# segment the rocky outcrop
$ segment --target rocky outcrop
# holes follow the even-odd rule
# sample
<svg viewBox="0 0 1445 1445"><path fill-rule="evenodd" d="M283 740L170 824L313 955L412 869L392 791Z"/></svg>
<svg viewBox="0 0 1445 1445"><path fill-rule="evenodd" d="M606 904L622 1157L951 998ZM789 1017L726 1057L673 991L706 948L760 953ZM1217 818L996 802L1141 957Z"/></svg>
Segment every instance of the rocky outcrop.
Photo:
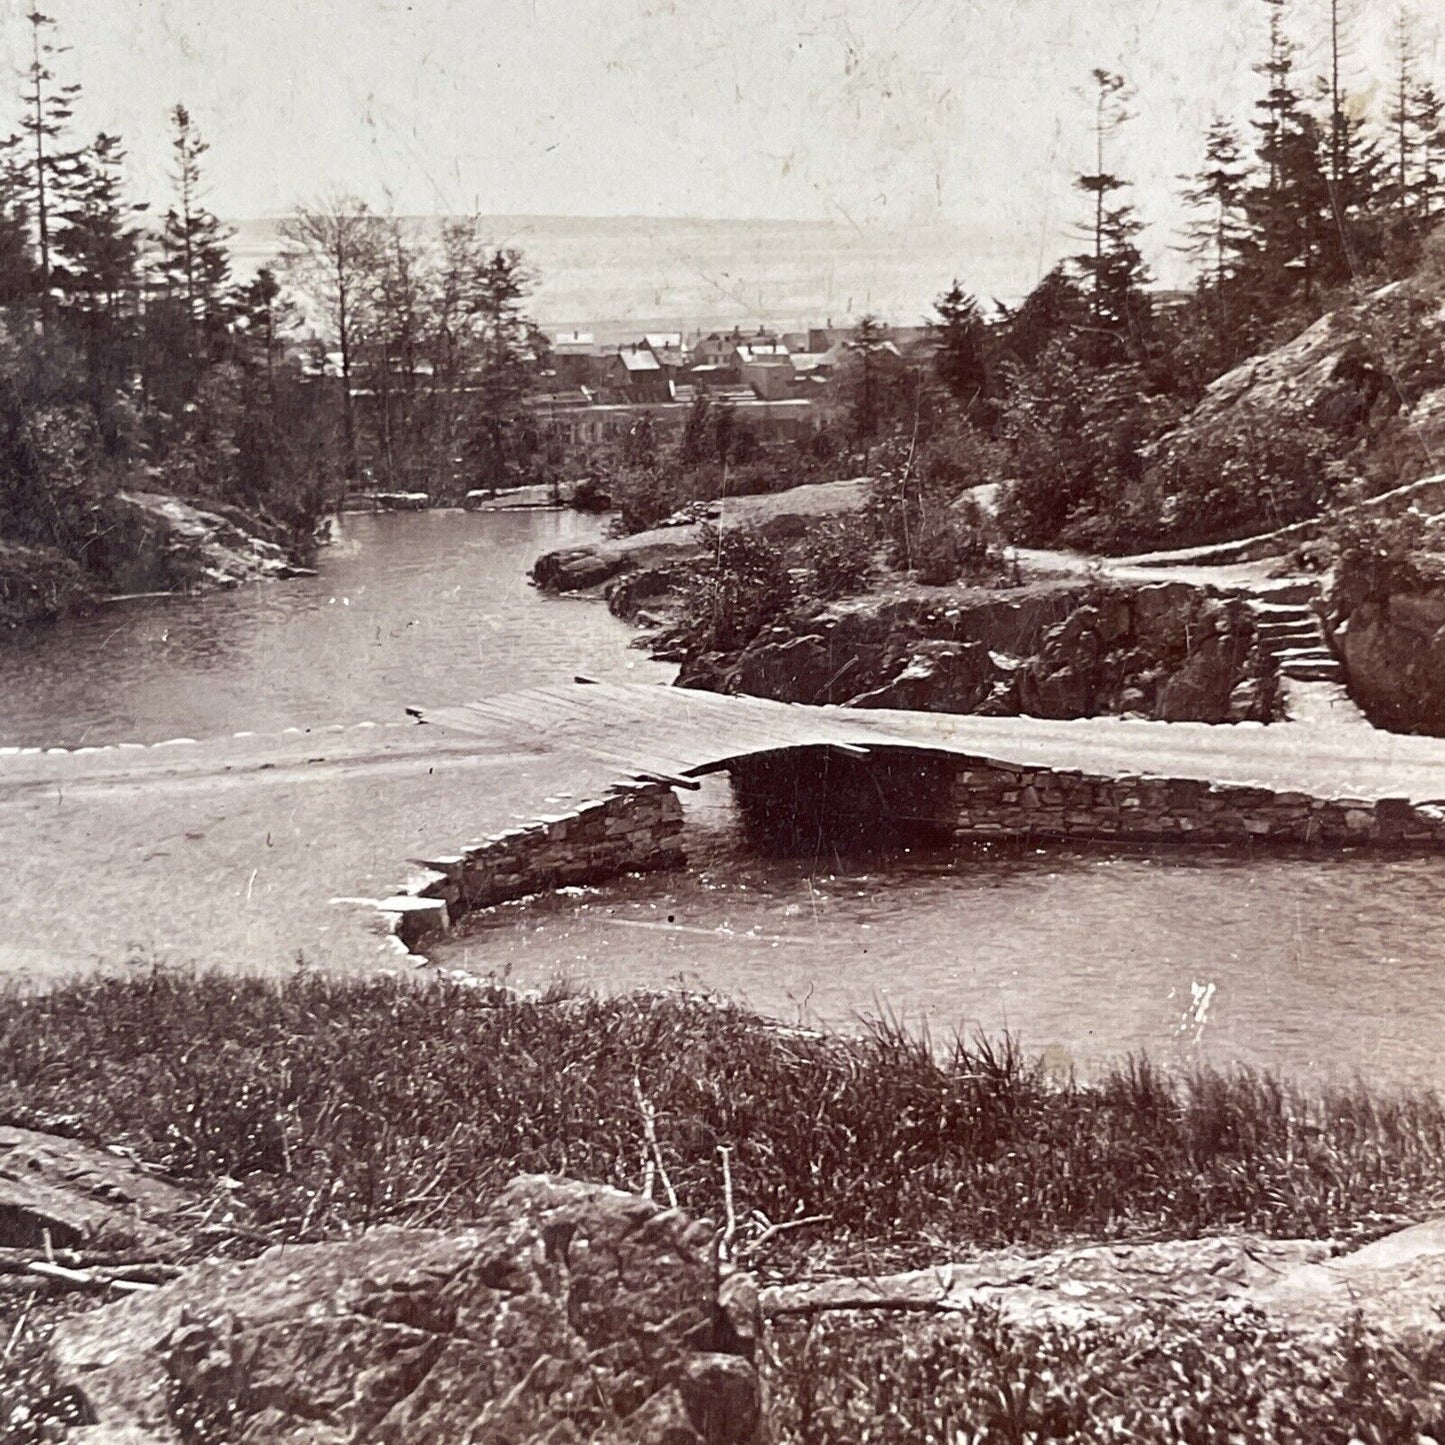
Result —
<svg viewBox="0 0 1445 1445"><path fill-rule="evenodd" d="M1243 602L1182 583L1170 582L1141 586L1092 586L1064 583L938 596L871 597L834 603L767 629L738 655L706 654L684 658L680 685L802 703L1066 718L1127 714L1172 720L1222 722L1272 716L1273 693L1255 682L1261 663L1253 618Z"/></svg>
<svg viewBox="0 0 1445 1445"><path fill-rule="evenodd" d="M1445 1334L1445 1221L1436 1220L1405 1228L1354 1251L1313 1240L1274 1240L1244 1235L1133 1244L1085 1245L1029 1257L1012 1250L899 1275L828 1279L764 1289L761 1310L768 1323L830 1311L904 1310L955 1313L990 1306L1015 1323L1078 1326L1131 1319L1147 1314L1252 1309L1285 1328L1303 1331L1344 1325L1358 1314L1366 1325L1397 1335L1440 1337Z"/></svg>
<svg viewBox="0 0 1445 1445"><path fill-rule="evenodd" d="M48 1243L55 1249L109 1252L134 1249L156 1254L176 1244L185 1230L184 1218L195 1202L191 1194L145 1170L122 1152L97 1148L56 1134L0 1125L0 1248L40 1250Z"/></svg>
<svg viewBox="0 0 1445 1445"><path fill-rule="evenodd" d="M200 590L231 587L255 580L293 576L300 572L272 529L231 508L205 509L169 495L141 491L119 492L106 503L106 529L86 548L85 566L115 593Z"/></svg>
<svg viewBox="0 0 1445 1445"><path fill-rule="evenodd" d="M339 1243L274 1248L252 1262L202 1264L171 1285L67 1321L58 1328L52 1346L58 1381L82 1393L103 1438L159 1442L224 1439L230 1445L311 1445L358 1440L413 1445L447 1441L607 1441L637 1445L740 1445L760 1438L761 1401L750 1355L757 1325L740 1276L720 1283L712 1227L642 1198L603 1187L524 1175L513 1182L472 1228L455 1233L385 1228Z"/></svg>
<svg viewBox="0 0 1445 1445"><path fill-rule="evenodd" d="M676 525L664 525L645 532L551 552L538 559L532 568L533 581L546 590L562 592L585 590L641 570L683 564L700 556L704 526L757 528L766 536L777 539L796 537L809 519L858 512L866 502L868 479L851 479L827 483L809 484L766 495L732 497L711 505L715 510L702 519L683 513Z"/></svg>
<svg viewBox="0 0 1445 1445"><path fill-rule="evenodd" d="M1375 724L1401 731L1445 735L1445 587L1427 594L1397 593L1383 599L1361 601L1348 615L1336 619L1331 631L1331 644L1343 662L1350 694Z"/></svg>
<svg viewBox="0 0 1445 1445"><path fill-rule="evenodd" d="M1395 456L1424 460L1440 455L1445 442L1445 246L1437 239L1412 277L1364 293L1328 312L1289 341L1244 362L1213 382L1194 411L1155 447L1162 454L1228 435L1242 426L1279 426L1304 421L1342 440L1341 453L1362 442L1364 450L1351 458L1351 468L1371 471L1371 448L1382 441ZM1391 475L1390 458L1382 456L1384 481L1411 480Z"/></svg>

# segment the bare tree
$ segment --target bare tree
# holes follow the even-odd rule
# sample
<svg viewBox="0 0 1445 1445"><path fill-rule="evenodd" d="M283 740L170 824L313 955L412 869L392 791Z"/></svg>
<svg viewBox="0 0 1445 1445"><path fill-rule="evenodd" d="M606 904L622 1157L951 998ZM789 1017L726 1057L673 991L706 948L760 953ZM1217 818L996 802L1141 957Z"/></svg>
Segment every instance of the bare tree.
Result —
<svg viewBox="0 0 1445 1445"><path fill-rule="evenodd" d="M298 206L279 226L286 249L282 255L286 270L306 298L320 310L331 340L337 346L342 393L343 469L347 483L355 482L359 471L352 379L358 348L366 330L378 268L385 254L386 228L383 219L371 211L364 201L352 197L328 196L311 205Z"/></svg>

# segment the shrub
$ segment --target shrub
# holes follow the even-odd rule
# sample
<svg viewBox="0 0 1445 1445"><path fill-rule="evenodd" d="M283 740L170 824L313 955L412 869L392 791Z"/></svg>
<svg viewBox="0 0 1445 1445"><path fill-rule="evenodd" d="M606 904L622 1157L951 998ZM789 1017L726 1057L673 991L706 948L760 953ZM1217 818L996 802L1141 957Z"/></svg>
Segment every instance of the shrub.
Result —
<svg viewBox="0 0 1445 1445"><path fill-rule="evenodd" d="M732 651L746 646L760 631L781 616L792 597L793 588L784 553L755 529L736 527L721 530L704 525L701 538L706 555L684 589L679 606L680 634L689 652Z"/></svg>
<svg viewBox="0 0 1445 1445"><path fill-rule="evenodd" d="M1356 510L1347 513L1330 531L1328 540L1335 559L1335 580L1330 601L1340 615L1347 615L1364 602L1387 603L1392 595L1425 592L1445 585L1445 534L1414 510L1395 517L1370 516Z"/></svg>
<svg viewBox="0 0 1445 1445"><path fill-rule="evenodd" d="M828 600L857 594L866 590L872 572L874 540L871 530L853 518L827 518L809 530L799 550L809 575L809 590L816 597Z"/></svg>
<svg viewBox="0 0 1445 1445"><path fill-rule="evenodd" d="M676 510L686 498L674 475L656 466L636 466L623 463L618 466L598 484L611 498L616 514L610 530L616 535L627 535L653 528Z"/></svg>

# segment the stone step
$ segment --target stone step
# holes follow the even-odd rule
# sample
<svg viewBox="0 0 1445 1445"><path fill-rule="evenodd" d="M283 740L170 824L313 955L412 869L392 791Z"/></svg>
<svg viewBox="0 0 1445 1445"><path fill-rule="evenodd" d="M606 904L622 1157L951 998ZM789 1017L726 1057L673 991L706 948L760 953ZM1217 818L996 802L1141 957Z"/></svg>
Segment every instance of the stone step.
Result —
<svg viewBox="0 0 1445 1445"><path fill-rule="evenodd" d="M1279 611L1261 612L1256 611L1255 617L1256 625L1260 627L1291 626L1305 625L1315 627L1320 625L1318 616L1309 609L1291 609Z"/></svg>
<svg viewBox="0 0 1445 1445"><path fill-rule="evenodd" d="M1340 681L1343 677L1343 670L1337 660L1332 658L1325 660L1297 659L1281 664L1280 675L1285 678L1302 681Z"/></svg>
<svg viewBox="0 0 1445 1445"><path fill-rule="evenodd" d="M1291 678L1302 669L1308 669L1314 672L1324 672L1333 678L1344 675L1344 669L1340 665L1340 659L1321 649L1315 649L1310 652L1287 653L1279 657L1279 669L1287 678Z"/></svg>
<svg viewBox="0 0 1445 1445"><path fill-rule="evenodd" d="M1319 595L1319 583L1308 578L1260 583L1250 588L1251 600L1255 606L1290 605L1306 604Z"/></svg>
<svg viewBox="0 0 1445 1445"><path fill-rule="evenodd" d="M1263 623L1258 625L1257 632L1261 641L1267 645L1276 642L1304 639L1320 639L1321 635L1317 622L1301 620L1300 621Z"/></svg>

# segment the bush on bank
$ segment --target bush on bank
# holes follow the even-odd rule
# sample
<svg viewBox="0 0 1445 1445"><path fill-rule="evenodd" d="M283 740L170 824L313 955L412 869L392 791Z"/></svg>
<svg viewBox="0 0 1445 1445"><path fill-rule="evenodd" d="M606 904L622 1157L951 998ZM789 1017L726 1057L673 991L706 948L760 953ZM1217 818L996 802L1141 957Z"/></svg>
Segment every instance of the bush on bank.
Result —
<svg viewBox="0 0 1445 1445"><path fill-rule="evenodd" d="M517 1171L554 1171L637 1190L652 1171L643 1107L655 1113L659 1158L684 1208L719 1219L723 1203L719 1147L729 1148L735 1199L745 1235L786 1220L822 1214L827 1224L774 1237L778 1249L842 1262L934 1260L952 1251L1017 1242L1042 1248L1071 1238L1176 1237L1236 1226L1286 1236L1365 1235L1440 1206L1445 1195L1445 1107L1431 1094L1386 1098L1359 1086L1307 1094L1267 1074L1199 1071L1174 1077L1136 1059L1088 1082L1054 1079L1010 1042L960 1041L942 1049L889 1024L851 1036L785 1033L740 1008L682 995L520 1000L487 985L330 977L303 969L283 980L148 970L123 977L90 977L37 996L0 995L0 1119L133 1146L142 1157L204 1186L232 1178L269 1238L312 1239L383 1221L441 1225L469 1218Z"/></svg>

